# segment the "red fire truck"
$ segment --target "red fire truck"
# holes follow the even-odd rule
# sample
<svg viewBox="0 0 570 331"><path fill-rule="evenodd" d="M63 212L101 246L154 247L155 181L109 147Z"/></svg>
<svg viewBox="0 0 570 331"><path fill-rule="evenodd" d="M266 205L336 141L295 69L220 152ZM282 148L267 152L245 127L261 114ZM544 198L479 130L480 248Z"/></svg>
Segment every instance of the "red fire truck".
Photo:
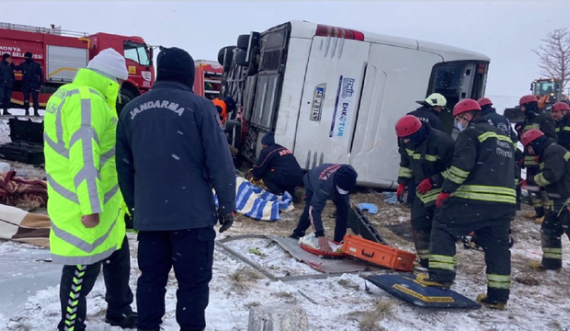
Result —
<svg viewBox="0 0 570 331"><path fill-rule="evenodd" d="M223 68L220 64L214 61L200 60L195 60L195 67L194 93L207 98L211 100L218 97L220 93Z"/></svg>
<svg viewBox="0 0 570 331"><path fill-rule="evenodd" d="M141 37L99 33L91 34L67 31L53 25L48 28L37 27L5 23L0 23L0 54L7 53L11 55L15 64L23 63L25 52L31 52L36 62L40 63L44 71L45 82L40 91L40 106L44 107L50 97L57 89L61 85L72 81L78 68L86 67L89 61L103 49L112 48L124 55L129 73L129 79L123 83L116 110L120 111L125 104L135 97L148 91L153 85L155 78L155 72L152 61L153 57L153 48L146 44ZM21 73L15 70L16 78L11 101L16 106L23 106L23 95L21 91Z"/></svg>

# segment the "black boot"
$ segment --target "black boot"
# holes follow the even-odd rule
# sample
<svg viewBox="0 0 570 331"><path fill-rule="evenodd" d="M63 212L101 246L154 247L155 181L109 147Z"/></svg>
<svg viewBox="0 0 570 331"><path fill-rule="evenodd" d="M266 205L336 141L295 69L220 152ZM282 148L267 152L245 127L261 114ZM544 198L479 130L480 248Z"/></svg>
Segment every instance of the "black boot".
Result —
<svg viewBox="0 0 570 331"><path fill-rule="evenodd" d="M3 115L13 115L6 109L3 110Z"/></svg>
<svg viewBox="0 0 570 331"><path fill-rule="evenodd" d="M39 117L40 115L38 110L34 109L34 115L35 117Z"/></svg>
<svg viewBox="0 0 570 331"><path fill-rule="evenodd" d="M26 108L25 112L25 116L29 116L29 108Z"/></svg>
<svg viewBox="0 0 570 331"><path fill-rule="evenodd" d="M122 318L110 317L106 317L104 321L112 326L116 326L120 327L124 329L132 329L136 328L137 320L138 320L138 316L136 312L131 312L131 313L127 315L123 315ZM151 331L155 331L153 330L148 330Z"/></svg>

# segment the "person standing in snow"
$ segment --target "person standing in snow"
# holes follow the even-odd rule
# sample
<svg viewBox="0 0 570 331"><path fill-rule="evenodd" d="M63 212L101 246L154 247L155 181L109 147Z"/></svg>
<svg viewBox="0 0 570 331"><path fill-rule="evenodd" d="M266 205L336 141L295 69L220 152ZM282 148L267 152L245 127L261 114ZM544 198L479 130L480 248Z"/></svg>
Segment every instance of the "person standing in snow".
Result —
<svg viewBox="0 0 570 331"><path fill-rule="evenodd" d="M441 191L436 200L436 206L442 209L435 215L430 241L429 274L420 274L417 278L423 285L449 288L453 282L456 274L456 241L462 236L467 236L472 230L476 234L480 245L484 250L488 284L487 293L478 295L477 302L491 308L504 309L509 298L510 290L511 258L509 247L509 230L516 199L514 172L514 147L510 138L502 131L492 126L482 116L480 107L476 100L465 99L458 102L454 107L453 114L460 132L457 138L452 164L448 172Z"/></svg>
<svg viewBox="0 0 570 331"><path fill-rule="evenodd" d="M176 317L181 330L204 330L206 326L205 312L209 299L209 283L212 277L214 242L216 235L214 227L218 220L221 225L220 232L224 232L232 225L235 206L236 175L228 145L217 111L211 101L192 92L195 72L194 61L186 51L178 48L162 48L157 59L157 78L152 90L134 99L126 105L120 116L117 132L117 168L120 187L128 207L134 215L134 228L139 231L138 264L141 271L136 297L139 316L137 327L142 331L159 331L165 311L165 293L169 272L173 267L178 283ZM216 192L220 204L217 212L212 187Z"/></svg>
<svg viewBox="0 0 570 331"><path fill-rule="evenodd" d="M9 53L4 53L0 62L0 104L3 110L2 115L12 115L8 110L11 104L11 99L13 86L15 81L15 77L14 70L15 66L12 62L12 59Z"/></svg>
<svg viewBox="0 0 570 331"><path fill-rule="evenodd" d="M133 294L129 286L130 270L130 254L124 219L123 197L119 191L115 163L115 153L117 118L115 106L121 83L129 77L124 56L110 48L102 51L89 62L87 68L79 69L72 83L61 86L48 100L44 121L44 146L45 164L48 186L48 197L47 210L52 222L50 237L50 249L53 262L64 265L60 285L61 319L58 330L84 331L87 310L86 298L92 289L102 268L106 289L105 299L108 305L105 320L109 324L126 328L135 328L137 316L132 310Z"/></svg>
<svg viewBox="0 0 570 331"><path fill-rule="evenodd" d="M260 153L257 163L253 168L253 176L254 180L262 180L269 192L280 195L287 191L291 195L294 200L296 187L302 185L304 173L292 152L286 148L280 145L275 143L274 132L267 132L262 138L261 142L263 148Z"/></svg>
<svg viewBox="0 0 570 331"><path fill-rule="evenodd" d="M412 210L412 227L413 239L417 254L421 261L415 270L428 269L430 237L433 218L436 210L435 201L442 188L441 187L453 160L455 141L447 134L431 128L428 123L420 121L417 117L407 115L398 120L395 126L396 134L404 143L400 150L401 158L398 180L399 185L397 191L398 198L403 195L406 187L414 179L413 187L418 187Z"/></svg>
<svg viewBox="0 0 570 331"><path fill-rule="evenodd" d="M304 236L307 229L312 225L316 235L320 249L326 252L332 252L328 239L326 238L321 215L325 207L328 200L332 200L337 207L334 241L338 243L342 242L346 233L350 208L349 193L356 185L358 175L352 166L339 164L324 164L312 169L304 175L305 199L306 205L296 228L290 236L290 238L298 239Z"/></svg>
<svg viewBox="0 0 570 331"><path fill-rule="evenodd" d="M29 103L30 95L31 93L33 104L34 116L39 117L39 94L41 85L44 83L44 76L42 66L33 60L33 54L30 52L26 52L24 56L26 61L22 63L16 68L22 72L22 90L24 101L24 107L26 116L29 116Z"/></svg>
<svg viewBox="0 0 570 331"><path fill-rule="evenodd" d="M528 177L521 185L536 185L544 188L553 202L546 209L546 216L541 225L541 240L543 253L542 262L535 261L531 262L531 267L541 270L559 270L562 266L562 254L561 237L565 232L570 238L570 213L567 202L570 197L570 152L555 142L552 138L548 138L539 129L532 129L525 132L520 139L530 155L539 156L540 171L534 177Z"/></svg>

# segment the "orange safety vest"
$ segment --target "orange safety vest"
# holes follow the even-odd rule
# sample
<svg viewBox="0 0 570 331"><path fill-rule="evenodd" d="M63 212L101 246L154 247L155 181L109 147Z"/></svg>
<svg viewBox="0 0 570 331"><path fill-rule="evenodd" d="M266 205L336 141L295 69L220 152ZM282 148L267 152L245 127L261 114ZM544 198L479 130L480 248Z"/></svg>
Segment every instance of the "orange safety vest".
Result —
<svg viewBox="0 0 570 331"><path fill-rule="evenodd" d="M222 111L220 112L221 123L224 124L228 118L227 107L226 103L222 100L218 98L214 99L212 101L216 107L220 107Z"/></svg>

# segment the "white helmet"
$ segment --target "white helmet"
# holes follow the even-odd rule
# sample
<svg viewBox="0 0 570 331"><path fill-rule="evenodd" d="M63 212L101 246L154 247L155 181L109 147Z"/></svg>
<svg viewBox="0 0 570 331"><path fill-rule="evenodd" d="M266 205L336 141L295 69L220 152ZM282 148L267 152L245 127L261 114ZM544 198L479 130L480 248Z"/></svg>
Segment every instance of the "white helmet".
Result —
<svg viewBox="0 0 570 331"><path fill-rule="evenodd" d="M441 107L445 107L447 102L446 98L442 95L438 93L434 93L430 95L424 100L422 101L415 101L418 103L424 105L428 105L432 107L436 107L437 106Z"/></svg>

